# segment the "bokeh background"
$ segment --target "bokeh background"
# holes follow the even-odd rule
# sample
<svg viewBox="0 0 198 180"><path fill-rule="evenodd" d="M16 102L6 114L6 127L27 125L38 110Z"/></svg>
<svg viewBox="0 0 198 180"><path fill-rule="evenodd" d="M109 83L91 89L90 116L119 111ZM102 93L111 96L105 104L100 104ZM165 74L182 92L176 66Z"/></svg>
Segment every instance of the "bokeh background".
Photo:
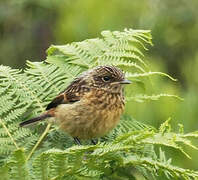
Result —
<svg viewBox="0 0 198 180"><path fill-rule="evenodd" d="M89 38L99 37L102 30L123 30L124 28L143 29L150 29L152 32L154 46L146 53L146 59L154 71L162 71L168 73L179 80L177 82L173 82L160 78L156 78L152 86L160 92L167 92L172 94L176 94L184 98L184 102L169 98L163 98L158 101L139 103L133 102L128 105L126 111L139 121L158 127L163 122L170 117L173 118L171 122L173 129L177 130L177 123L183 124L186 132L198 130L198 72L198 10L198 1L194 0L168 0L164 1L156 0L83 0L60 0L56 1L50 0L0 0L0 64L7 65L16 68L25 68L25 60L40 61L45 59L46 55L45 50L52 44L64 44L75 41L80 41ZM198 152L187 149L193 160L188 159L176 152L168 149L168 151L174 158L174 164L198 170Z"/></svg>

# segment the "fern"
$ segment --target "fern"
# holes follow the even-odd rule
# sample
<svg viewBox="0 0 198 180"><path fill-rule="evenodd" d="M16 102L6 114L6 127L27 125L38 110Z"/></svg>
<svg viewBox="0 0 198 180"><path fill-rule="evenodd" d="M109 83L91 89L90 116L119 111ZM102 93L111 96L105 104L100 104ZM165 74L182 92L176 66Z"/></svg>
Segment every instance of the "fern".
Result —
<svg viewBox="0 0 198 180"><path fill-rule="evenodd" d="M93 145L81 146L74 146L65 150L53 149L43 152L34 159L31 165L23 158L25 155L23 150L16 150L8 161L7 164L2 167L2 171L6 167L11 169L11 172L7 172L6 177L10 175L17 178L19 172L15 169L19 169L23 168L24 177L29 177L27 170L30 165L32 179L69 179L69 178L73 179L82 177L99 179L103 177L113 179L122 168L126 168L131 171L131 170L135 169L146 176L149 179L151 175L155 176L163 173L170 179L176 178L193 179L198 179L198 172L174 166L171 163L171 159L167 160L165 154L160 147L167 146L177 148L179 143L181 142L192 147L188 138L191 137L197 137L198 132L191 133L190 135L178 134L171 131L169 122L167 121L161 126L159 130L152 130L147 126L142 127L138 130L126 133L127 130L119 135L119 136L109 143L101 142L94 146ZM156 143L160 146L155 151L153 147ZM131 125L135 123L135 121L131 119ZM121 127L117 127L118 131ZM14 166L12 163L14 158ZM184 152L182 148L179 149ZM19 157L15 158L17 154Z"/></svg>
<svg viewBox="0 0 198 180"><path fill-rule="evenodd" d="M158 100L162 97L171 97L176 98L180 100L184 100L176 95L166 94L149 95L143 94L139 94L131 97L127 97L126 101L127 99L127 101L131 101L131 100L139 102L143 102L147 100Z"/></svg>
<svg viewBox="0 0 198 180"><path fill-rule="evenodd" d="M150 81L153 75L158 75L163 76L175 81L171 76L161 72L151 72L144 59L143 51L146 50L148 45L152 45L150 31L129 29L122 32L116 31L104 31L101 33L102 37L59 46L53 45L48 48L46 61L40 62L33 62L27 61L27 66L25 70L19 70L0 65L0 96L1 100L0 109L0 173L3 179L91 179L125 179L129 177L135 179L137 172L148 179L154 178L158 176L162 173L168 178L198 179L198 172L191 170L183 169L172 165L171 159L167 159L163 150L164 147L170 147L176 149L182 153L188 158L190 158L189 154L183 150L183 145L198 149L191 142L189 138L198 138L198 132L184 134L182 129L177 133L172 132L170 126L169 121L167 121L157 130L154 128L143 124L126 115L123 116L119 125L109 134L105 137L101 138L96 146L89 145L87 141L83 142L84 146L73 146L73 142L70 137L58 130L50 124L42 123L31 129L18 127L19 122L26 120L39 114L44 111L47 104L60 92L80 73L95 66L107 64L118 66L124 70L128 78L135 82L145 83ZM147 94L139 94L131 95L131 86L126 90L127 100L135 100L139 102L143 102L147 100L157 100L161 97L171 97L180 98L177 96L168 94L165 92L153 92L151 95Z"/></svg>

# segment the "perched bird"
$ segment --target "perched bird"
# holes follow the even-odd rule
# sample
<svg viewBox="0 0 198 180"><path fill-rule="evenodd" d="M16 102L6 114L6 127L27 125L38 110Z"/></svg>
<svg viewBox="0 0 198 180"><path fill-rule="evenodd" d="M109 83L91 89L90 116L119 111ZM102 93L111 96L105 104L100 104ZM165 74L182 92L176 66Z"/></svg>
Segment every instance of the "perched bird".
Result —
<svg viewBox="0 0 198 180"><path fill-rule="evenodd" d="M81 74L80 76L73 80L69 86L53 100L48 105L45 112L39 116L21 123L20 124L21 127L43 120L47 118L54 118L54 122L60 127L60 129L72 136L77 144L81 144L79 139L91 139L95 145L93 138L101 137L105 135L115 127L119 121L124 109L124 102L123 85L132 83L130 81L125 79L124 74L119 68L112 66L98 66Z"/></svg>

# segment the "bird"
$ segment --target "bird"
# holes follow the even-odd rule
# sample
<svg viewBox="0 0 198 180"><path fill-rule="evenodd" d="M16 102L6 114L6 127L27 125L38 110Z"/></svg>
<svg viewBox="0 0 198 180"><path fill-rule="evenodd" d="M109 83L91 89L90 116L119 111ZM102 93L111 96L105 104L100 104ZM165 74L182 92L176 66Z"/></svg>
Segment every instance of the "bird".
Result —
<svg viewBox="0 0 198 180"><path fill-rule="evenodd" d="M81 145L81 140L91 140L92 144L96 144L93 138L97 138L105 136L108 133L117 125L124 110L125 103L124 92L124 85L132 82L126 79L125 80L125 75L122 70L115 66L104 65L102 66L96 66L96 67L84 72L72 81L65 90L58 94L47 106L45 112L38 116L29 120L20 123L19 126L22 127L50 118L57 124L60 129L70 135L74 140L76 144Z"/></svg>

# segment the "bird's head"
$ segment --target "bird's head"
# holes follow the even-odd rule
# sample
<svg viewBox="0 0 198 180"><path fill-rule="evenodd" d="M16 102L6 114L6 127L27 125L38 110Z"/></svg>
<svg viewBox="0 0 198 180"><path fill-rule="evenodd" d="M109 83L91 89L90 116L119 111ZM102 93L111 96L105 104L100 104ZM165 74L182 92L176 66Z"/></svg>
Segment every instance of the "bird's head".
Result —
<svg viewBox="0 0 198 180"><path fill-rule="evenodd" d="M114 66L109 66L105 65L107 66L99 66L92 69L82 74L83 79L89 87L92 87L101 89L112 92L113 93L118 93L121 91L122 91L124 83L125 84L129 84L131 83L129 80L125 79L125 76L123 72L118 68Z"/></svg>

